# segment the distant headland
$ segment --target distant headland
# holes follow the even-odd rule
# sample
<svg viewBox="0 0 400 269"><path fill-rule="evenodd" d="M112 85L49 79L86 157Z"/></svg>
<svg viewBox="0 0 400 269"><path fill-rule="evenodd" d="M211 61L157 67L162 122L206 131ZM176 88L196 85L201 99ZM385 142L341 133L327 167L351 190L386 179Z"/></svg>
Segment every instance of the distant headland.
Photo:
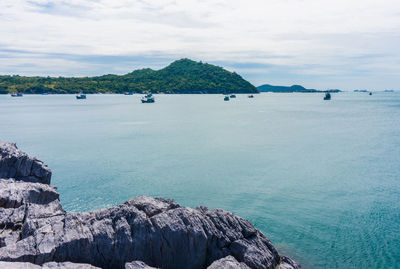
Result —
<svg viewBox="0 0 400 269"><path fill-rule="evenodd" d="M284 86L274 86L269 84L265 84L258 87L256 88L261 92L274 92L283 93L302 92L306 93L325 92L340 92L342 91L337 89L321 90L311 89L307 89L300 85Z"/></svg>
<svg viewBox="0 0 400 269"><path fill-rule="evenodd" d="M198 62L186 58L175 61L163 69L155 70L148 68L136 70L130 73L123 75L114 75L110 74L106 75L90 77L31 77L15 75L11 76L7 75L0 76L0 93L7 94L7 93L18 92L30 94L41 94L45 93L60 94L69 94L81 92L88 93L122 93L126 92L139 93L151 92L154 93L175 93L180 94L203 93L258 93L258 89L235 72L231 72L221 67L206 63Z"/></svg>

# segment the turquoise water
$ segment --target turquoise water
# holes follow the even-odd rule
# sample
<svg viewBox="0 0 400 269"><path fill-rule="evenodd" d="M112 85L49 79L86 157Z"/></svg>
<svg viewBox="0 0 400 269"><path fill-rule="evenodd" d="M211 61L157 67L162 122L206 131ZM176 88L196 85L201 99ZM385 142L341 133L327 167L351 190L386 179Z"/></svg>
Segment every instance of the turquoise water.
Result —
<svg viewBox="0 0 400 269"><path fill-rule="evenodd" d="M191 206L205 205L211 208L223 208L248 219L267 235L280 251L298 260L307 268L400 268L400 93L376 93L372 96L362 93L335 93L332 101L322 101L322 94L261 94L250 100L244 95L225 103L220 95L158 95L155 104L140 104L138 95L88 95L88 100L76 100L73 95L27 95L22 98L0 97L0 139L16 142L21 149L45 161L53 171L52 185L57 186L65 209L71 211L86 211L115 205L137 195L147 195L173 198L182 205Z"/></svg>

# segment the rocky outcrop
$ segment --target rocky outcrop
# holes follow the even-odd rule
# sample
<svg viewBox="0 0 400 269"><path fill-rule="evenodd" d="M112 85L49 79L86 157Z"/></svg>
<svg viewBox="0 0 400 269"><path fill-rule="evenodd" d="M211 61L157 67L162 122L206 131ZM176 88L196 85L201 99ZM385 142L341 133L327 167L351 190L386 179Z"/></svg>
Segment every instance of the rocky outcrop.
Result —
<svg viewBox="0 0 400 269"><path fill-rule="evenodd" d="M50 184L51 174L51 170L38 159L29 157L26 153L20 151L15 145L17 144L1 142L0 140L0 178L15 178L13 179L29 182L37 182L46 184Z"/></svg>
<svg viewBox="0 0 400 269"><path fill-rule="evenodd" d="M70 262L69 266L77 266L83 264L104 268L258 268L301 268L296 263L288 258L280 256L269 240L248 221L224 210L210 210L205 207L192 208L182 207L173 200L143 196L134 198L120 205L107 209L83 213L68 213L63 210L56 189L46 184L5 178L0 181L0 261L11 262L20 262L39 265L45 268L65 268L48 266L65 266L61 263ZM26 159L26 154L8 150L14 157ZM49 171L40 161L36 160L44 170ZM9 165L5 167L16 167L17 172L21 165ZM50 183L51 171L49 176L45 176ZM2 155L2 160L11 156ZM88 268L86 267L67 267L71 268ZM7 148L11 145L3 143ZM2 154L7 151L1 150Z"/></svg>

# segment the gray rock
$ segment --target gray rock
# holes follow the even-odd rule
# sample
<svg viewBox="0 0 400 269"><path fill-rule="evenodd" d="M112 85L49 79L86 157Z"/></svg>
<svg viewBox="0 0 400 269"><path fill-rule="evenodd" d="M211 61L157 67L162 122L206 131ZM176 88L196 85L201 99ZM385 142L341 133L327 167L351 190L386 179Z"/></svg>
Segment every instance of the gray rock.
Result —
<svg viewBox="0 0 400 269"><path fill-rule="evenodd" d="M16 144L3 142L0 141L0 178L15 178L16 180L20 180L28 182L37 182L46 184L50 184L52 174L50 169L39 160L38 159L29 157L27 154L21 151L17 148Z"/></svg>
<svg viewBox="0 0 400 269"><path fill-rule="evenodd" d="M0 268L15 269L100 269L100 268L92 266L88 264L81 264L66 262L59 263L53 262L46 263L41 266L30 263L18 262L1 262L0 260Z"/></svg>
<svg viewBox="0 0 400 269"><path fill-rule="evenodd" d="M45 205L50 203L59 199L59 195L54 187L47 185L36 183L18 182L12 179L2 179L0 182L0 207L5 208L17 208L24 204L38 204Z"/></svg>
<svg viewBox="0 0 400 269"><path fill-rule="evenodd" d="M244 263L240 263L232 256L228 256L226 257L213 262L207 269L251 269Z"/></svg>
<svg viewBox="0 0 400 269"><path fill-rule="evenodd" d="M134 262L126 263L125 265L125 269L156 269L158 268L148 266L148 265L141 261L132 261Z"/></svg>
<svg viewBox="0 0 400 269"><path fill-rule="evenodd" d="M0 261L0 268L15 269L40 269L43 267L41 266L30 263L18 262L4 262Z"/></svg>
<svg viewBox="0 0 400 269"><path fill-rule="evenodd" d="M99 267L95 267L89 264L76 263L66 262L57 263L55 262L50 262L43 264L42 268L45 269L100 269Z"/></svg>
<svg viewBox="0 0 400 269"><path fill-rule="evenodd" d="M0 247L11 245L11 243L15 243L19 240L28 236L35 231L37 227L46 225L47 223L65 215L59 200L59 195L54 187L45 184L16 181L12 179L0 179ZM36 226L32 226L34 222Z"/></svg>
<svg viewBox="0 0 400 269"><path fill-rule="evenodd" d="M44 184L6 178L0 180L0 261L31 263L46 266L46 268L68 268L79 263L105 268L188 268L192 269L223 266L219 268L286 268L301 268L298 264L285 257L281 257L268 239L249 222L233 214L220 209L210 210L205 207L194 208L182 207L173 200L143 196L134 198L120 205L107 209L83 213L68 213L63 210L59 200L59 195L54 187ZM15 157L17 162L24 163L17 158L27 159L26 155L12 148L2 151L2 161L13 158L3 154L6 152ZM37 176L41 173L33 163L30 174ZM14 165L17 172L22 165ZM61 264L60 262L71 262L76 264Z"/></svg>
<svg viewBox="0 0 400 269"><path fill-rule="evenodd" d="M292 269L301 268L301 266L297 263L291 259L287 257L283 256L281 256L281 260L278 269Z"/></svg>

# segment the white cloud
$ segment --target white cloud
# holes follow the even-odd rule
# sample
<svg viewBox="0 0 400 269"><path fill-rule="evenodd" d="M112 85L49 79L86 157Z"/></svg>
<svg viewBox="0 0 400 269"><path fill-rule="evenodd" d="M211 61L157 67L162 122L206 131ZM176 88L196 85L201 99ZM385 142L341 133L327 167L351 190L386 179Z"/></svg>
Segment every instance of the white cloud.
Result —
<svg viewBox="0 0 400 269"><path fill-rule="evenodd" d="M327 74L339 75L350 70L358 70L361 63L369 66L367 73L377 75L381 73L399 75L400 5L399 0L338 0L334 1L314 0L223 0L219 1L211 0L196 1L192 0L53 0L1 0L0 5L0 49L9 49L50 54L60 53L74 55L150 55L168 55L172 58L188 57L200 60L215 62L256 63L290 67L291 72L319 76ZM63 74L63 65L57 66L56 61L52 60L52 70L57 69ZM7 65L3 59L1 72L7 72ZM48 60L43 59L43 71ZM306 68L313 64L316 68ZM253 69L254 74L261 71Z"/></svg>

